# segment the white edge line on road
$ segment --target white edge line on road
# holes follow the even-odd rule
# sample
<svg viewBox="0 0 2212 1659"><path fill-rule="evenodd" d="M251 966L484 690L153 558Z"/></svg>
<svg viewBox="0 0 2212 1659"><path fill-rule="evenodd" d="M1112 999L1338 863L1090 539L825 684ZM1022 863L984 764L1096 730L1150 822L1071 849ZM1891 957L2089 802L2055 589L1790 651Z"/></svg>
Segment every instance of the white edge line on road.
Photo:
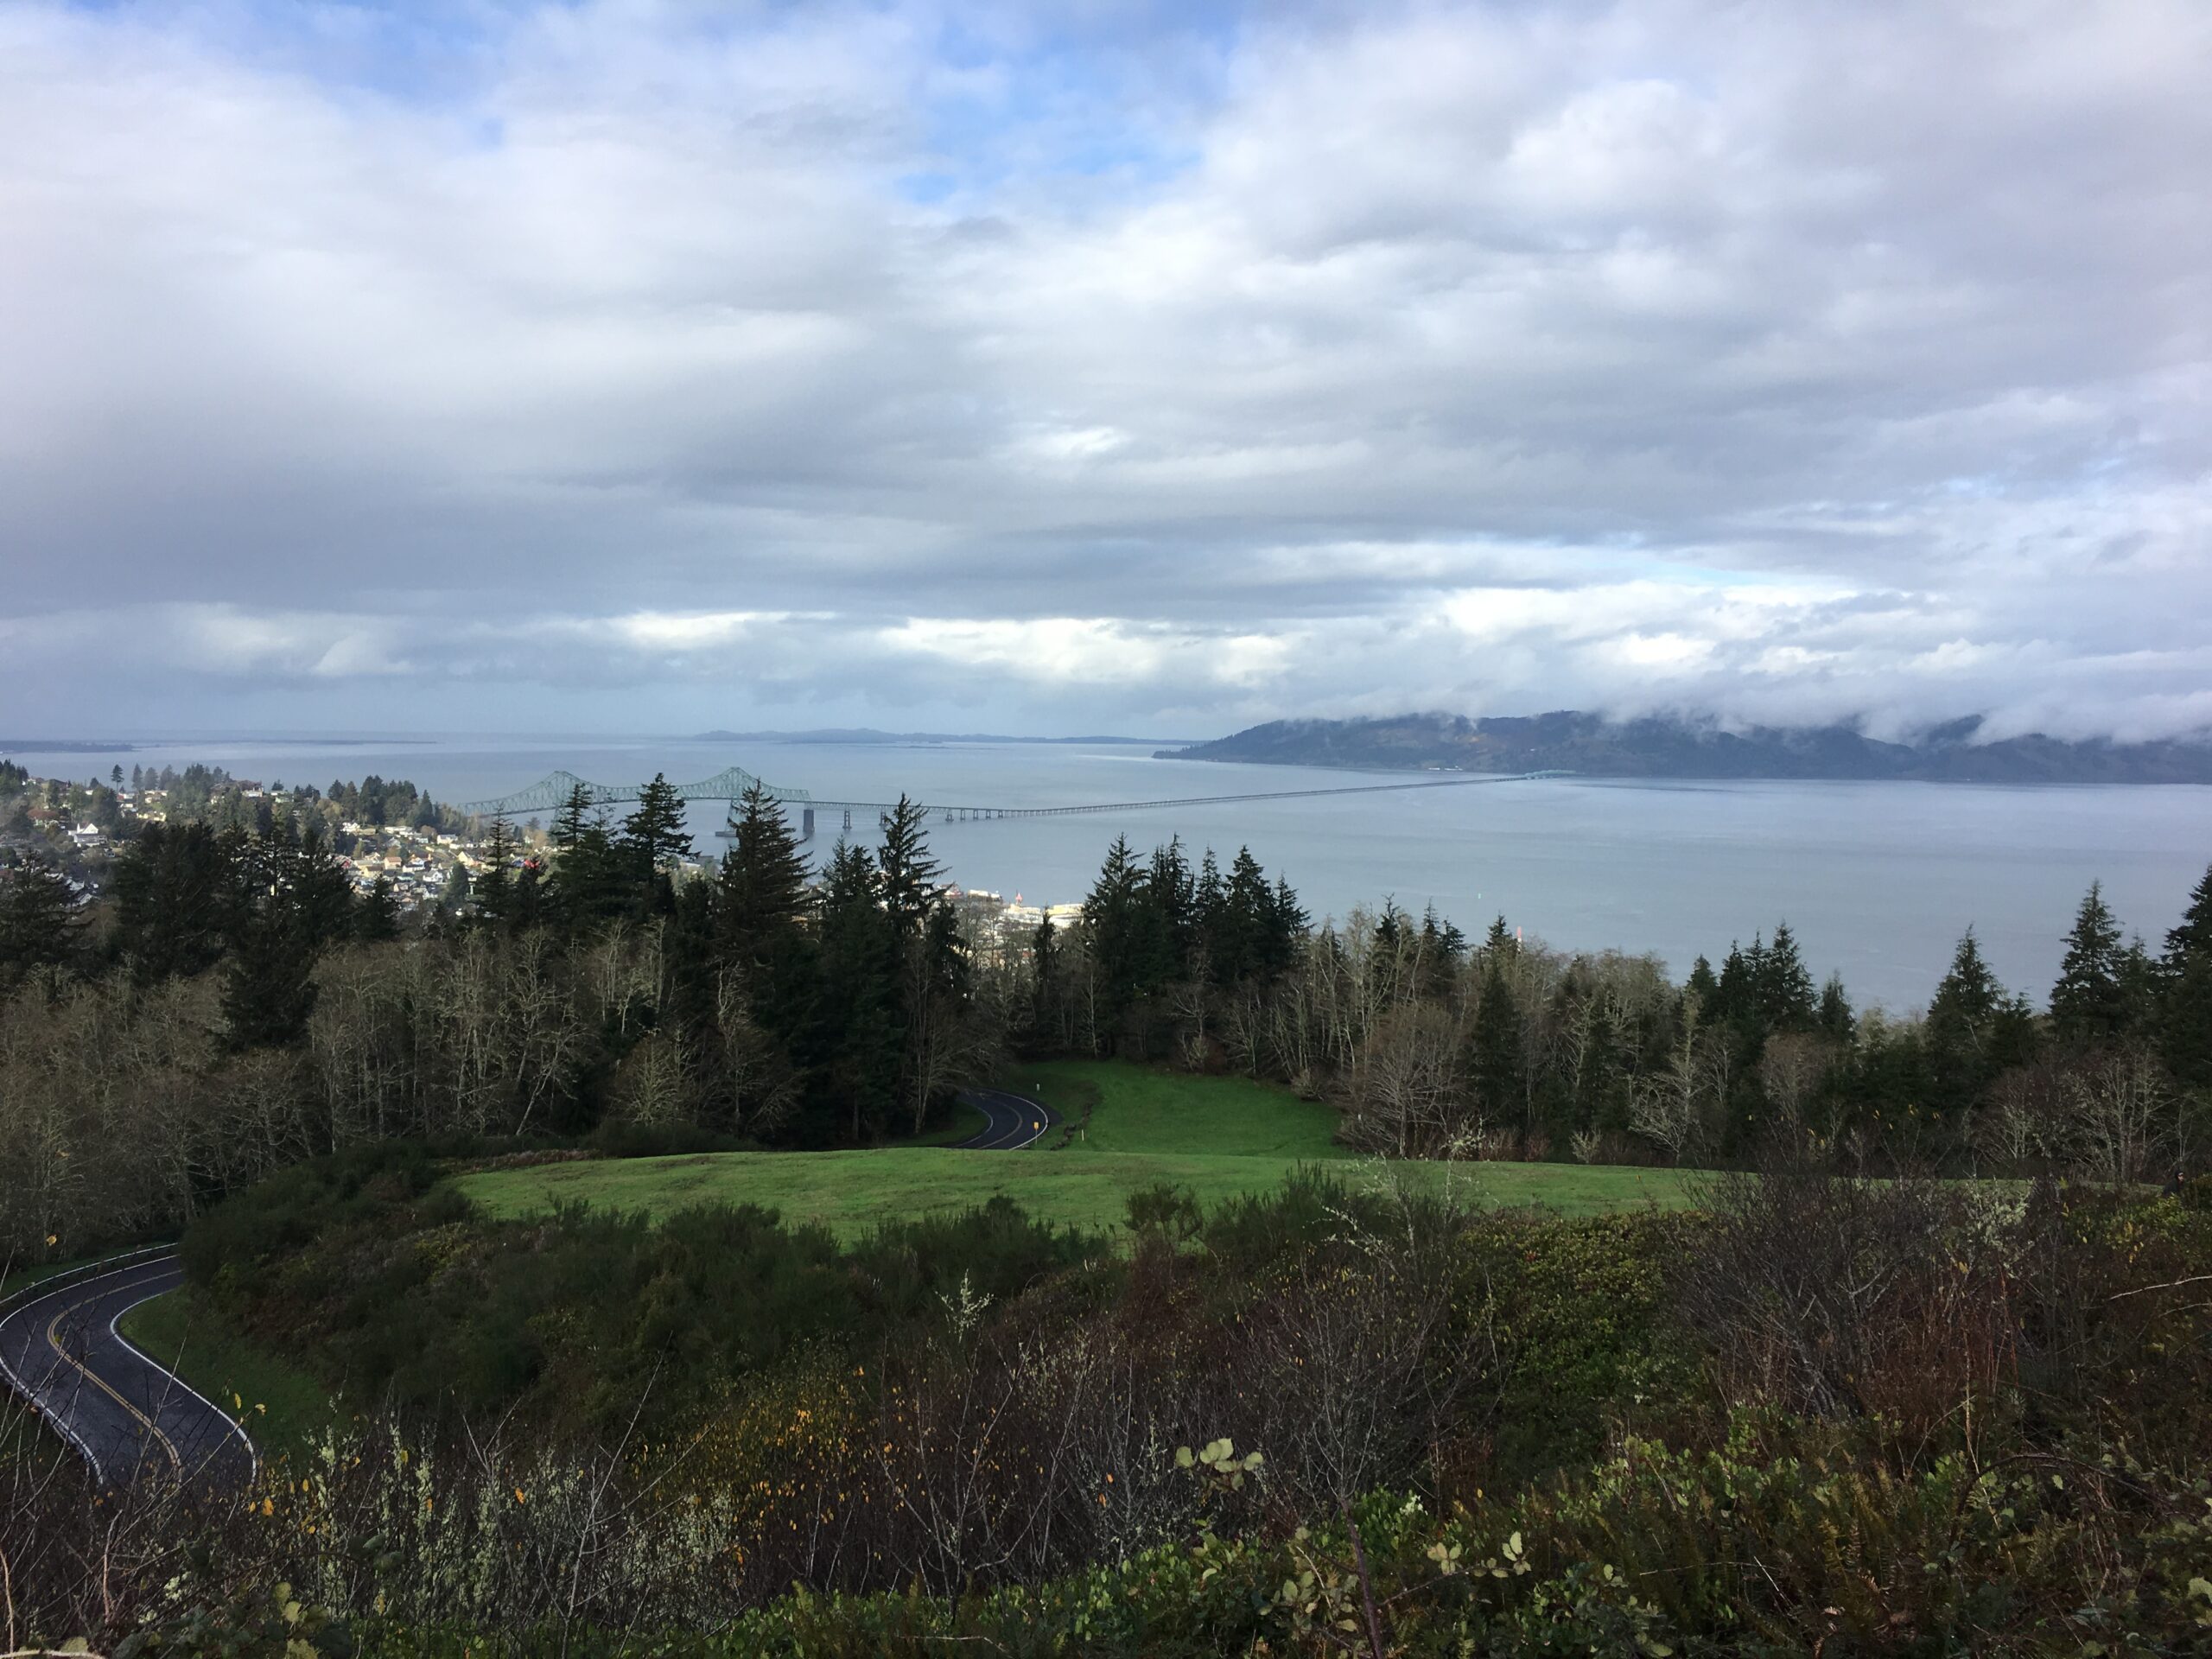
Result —
<svg viewBox="0 0 2212 1659"><path fill-rule="evenodd" d="M92 1468L97 1484L105 1487L109 1484L99 1459L67 1417L59 1412L47 1408L38 1394L29 1388L6 1362L4 1352L0 1352L0 1375L4 1375L12 1388L23 1399L33 1414L56 1429ZM22 1309L16 1309L0 1319L0 1328L3 1328Z"/></svg>
<svg viewBox="0 0 2212 1659"><path fill-rule="evenodd" d="M1040 1138L1051 1123L1050 1111L1039 1103L1001 1090L981 1090L976 1093L995 1100L1002 1105L1012 1103L1019 1107L1013 1127L1015 1131L1032 1125L1031 1132L1024 1140L997 1147L988 1146L976 1149L1019 1150L1027 1148ZM1037 1116L1032 1119L1033 1110Z"/></svg>
<svg viewBox="0 0 2212 1659"><path fill-rule="evenodd" d="M226 1425L230 1432L236 1434L247 1450L251 1465L249 1486L259 1479L262 1466L258 1452L239 1421L232 1417L175 1372L123 1336L116 1325L122 1314L159 1297L182 1289L181 1283L118 1309L109 1322L110 1333L121 1346L137 1357L199 1402Z"/></svg>
<svg viewBox="0 0 2212 1659"><path fill-rule="evenodd" d="M166 1247L157 1245L130 1254L124 1260L126 1264L68 1285L43 1287L38 1281L22 1287L7 1300L18 1301L18 1305L0 1313L0 1330L41 1302L70 1290L165 1261L175 1260L174 1254L163 1258L155 1254ZM49 1408L5 1360L3 1345L0 1345L0 1372L35 1414L54 1428L89 1464L99 1484L109 1484L99 1459L69 1419L58 1410ZM137 1257L156 1257L154 1262L130 1259Z"/></svg>
<svg viewBox="0 0 2212 1659"><path fill-rule="evenodd" d="M123 1338L115 1326L122 1313L154 1298L149 1296L118 1311L108 1325L111 1334L122 1346L149 1364L215 1414L245 1445L252 1465L252 1478L257 1481L262 1466L258 1453L243 1427L177 1376ZM0 1318L0 1327L46 1299L143 1268L181 1263L175 1254L135 1262L29 1298ZM59 1414L45 1408L34 1391L28 1388L0 1356L0 1367L14 1387L43 1418L56 1425L92 1466L98 1480L104 1485L107 1480L98 1460L86 1444ZM25 1287L26 1290L37 1291L37 1285Z"/></svg>

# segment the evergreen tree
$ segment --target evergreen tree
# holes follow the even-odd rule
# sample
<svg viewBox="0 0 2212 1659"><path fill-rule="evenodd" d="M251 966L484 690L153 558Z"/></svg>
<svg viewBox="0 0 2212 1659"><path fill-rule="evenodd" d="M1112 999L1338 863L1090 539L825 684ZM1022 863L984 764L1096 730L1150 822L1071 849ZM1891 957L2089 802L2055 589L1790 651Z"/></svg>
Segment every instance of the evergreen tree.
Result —
<svg viewBox="0 0 2212 1659"><path fill-rule="evenodd" d="M1695 958L1690 975L1685 982L1685 995L1694 1000L1701 1010L1709 1014L1717 1007L1719 999L1719 982L1707 958L1701 954Z"/></svg>
<svg viewBox="0 0 2212 1659"><path fill-rule="evenodd" d="M893 809L881 819L881 841L876 857L880 880L880 896L896 936L904 942L918 936L942 880L942 868L929 854L925 827L927 808L902 795Z"/></svg>
<svg viewBox="0 0 2212 1659"><path fill-rule="evenodd" d="M351 881L316 822L308 821L296 841L287 844L278 869L283 901L293 912L311 948L319 950L353 935L355 899Z"/></svg>
<svg viewBox="0 0 2212 1659"><path fill-rule="evenodd" d="M1721 1022L1738 1026L1750 1023L1756 1017L1758 969L1764 961L1764 944L1757 936L1749 952L1733 940L1719 971L1713 998L1706 1011L1710 1017Z"/></svg>
<svg viewBox="0 0 2212 1659"><path fill-rule="evenodd" d="M0 993L10 989L41 967L65 968L74 960L83 923L77 895L70 889L67 877L45 855L35 852L11 870L0 873Z"/></svg>
<svg viewBox="0 0 2212 1659"><path fill-rule="evenodd" d="M359 900L353 917L353 938L361 944L383 943L397 939L399 933L399 911L392 883L387 876L378 874L367 893Z"/></svg>
<svg viewBox="0 0 2212 1659"><path fill-rule="evenodd" d="M2189 1090L2212 1090L2212 868L2191 893L2182 922L2166 934L2159 972L2157 1018L2160 1052L2175 1080Z"/></svg>
<svg viewBox="0 0 2212 1659"><path fill-rule="evenodd" d="M615 849L618 862L626 874L627 907L635 914L671 914L674 902L670 871L674 861L692 855L694 842L684 825L684 804L675 786L668 784L664 774L658 773L641 791L636 809L624 819Z"/></svg>
<svg viewBox="0 0 2212 1659"><path fill-rule="evenodd" d="M1299 950L1310 927L1310 918L1285 877L1277 877L1268 911L1268 926L1261 957L1262 979L1271 982L1289 971L1298 958ZM1457 949L1464 956L1465 938L1447 925L1447 937L1458 941Z"/></svg>
<svg viewBox="0 0 2212 1659"><path fill-rule="evenodd" d="M1823 1034L1840 1043L1849 1043L1856 1030L1856 1017L1840 974L1832 971L1823 985L1815 1019L1816 1026Z"/></svg>
<svg viewBox="0 0 2212 1659"><path fill-rule="evenodd" d="M1196 883L1178 836L1155 849L1145 883L1145 893L1152 915L1147 931L1147 957L1145 977L1157 986L1184 976L1199 938Z"/></svg>
<svg viewBox="0 0 2212 1659"><path fill-rule="evenodd" d="M513 918L514 881L510 866L515 849L512 829L504 815L495 816L488 831L483 856L486 867L481 879L472 884L473 896L486 922L496 927L509 924Z"/></svg>
<svg viewBox="0 0 2212 1659"><path fill-rule="evenodd" d="M1031 935L1031 976L1032 1003L1029 1024L1030 1041L1048 1048L1054 1045L1053 1012L1058 1006L1060 965L1057 931L1051 916L1044 916Z"/></svg>
<svg viewBox="0 0 2212 1659"><path fill-rule="evenodd" d="M1456 951L1447 941L1446 928L1440 924L1433 901L1425 907L1419 936L1420 944L1416 995L1427 1001L1446 1000L1453 984L1459 963Z"/></svg>
<svg viewBox="0 0 2212 1659"><path fill-rule="evenodd" d="M1778 924L1772 942L1766 948L1758 965L1758 1005L1764 1032L1805 1030L1812 1025L1815 1013L1814 985L1789 926L1785 920Z"/></svg>
<svg viewBox="0 0 2212 1659"><path fill-rule="evenodd" d="M2212 959L2212 866L2193 890L2181 921L2165 935L2164 962L2169 969L2177 968L2194 959Z"/></svg>
<svg viewBox="0 0 2212 1659"><path fill-rule="evenodd" d="M2027 1059L2034 1045L2034 1016L2024 1000L2007 994L1987 966L1971 927L1960 941L1951 966L1931 1000L1924 1027L1930 1093L1936 1106L1959 1113L1977 1105L1989 1085L2000 1072Z"/></svg>
<svg viewBox="0 0 2212 1659"><path fill-rule="evenodd" d="M240 1049L289 1045L303 1036L316 1000L317 988L310 976L316 952L298 916L273 897L257 903L243 919L232 945L223 989L222 1007L232 1046Z"/></svg>
<svg viewBox="0 0 2212 1659"><path fill-rule="evenodd" d="M2127 968L2120 925L2101 896L2101 883L2093 882L2079 909L2050 1002L2053 1025L2062 1039L2075 1045L2097 1045L2114 1040L2125 1033L2129 1023L2129 992L2126 981Z"/></svg>
<svg viewBox="0 0 2212 1659"><path fill-rule="evenodd" d="M1224 962L1224 953L1230 949L1228 892L1211 846L1205 849L1193 889L1195 923L1212 978L1217 984L1233 982L1234 976Z"/></svg>
<svg viewBox="0 0 2212 1659"><path fill-rule="evenodd" d="M684 804L675 786L667 782L664 773L656 773L654 779L641 789L637 806L623 823L620 841L647 869L658 870L671 861L691 855L694 842L685 826Z"/></svg>
<svg viewBox="0 0 2212 1659"><path fill-rule="evenodd" d="M548 837L554 849L564 851L576 845L586 828L594 820L593 805L586 786L580 781L574 785L556 811Z"/></svg>
<svg viewBox="0 0 2212 1659"><path fill-rule="evenodd" d="M883 880L876 860L858 845L841 843L833 854L825 877L821 914L823 1036L831 1099L854 1143L862 1140L870 1124L882 1126L895 1110L899 1070L906 1034L898 1004L899 942L882 899Z"/></svg>
<svg viewBox="0 0 2212 1659"><path fill-rule="evenodd" d="M733 810L729 821L732 843L722 861L719 881L719 946L726 961L756 963L765 958L770 941L798 925L808 907L808 868L781 806L756 779Z"/></svg>
<svg viewBox="0 0 2212 1659"><path fill-rule="evenodd" d="M204 823L147 825L114 866L111 887L116 903L116 944L140 985L156 983L171 976L195 975L220 959L238 922L244 899L246 842L236 830L219 833Z"/></svg>
<svg viewBox="0 0 2212 1659"><path fill-rule="evenodd" d="M1972 927L1967 929L1957 945L1950 969L1941 981L1929 1007L1926 1024L1930 1040L1948 1046L1980 1050L1999 1009L2005 1000L2005 993L1984 959Z"/></svg>
<svg viewBox="0 0 2212 1659"><path fill-rule="evenodd" d="M1502 958L1509 960L1517 954L1518 944L1504 917L1501 914L1495 918L1486 933L1481 953L1486 963L1494 963Z"/></svg>
<svg viewBox="0 0 2212 1659"><path fill-rule="evenodd" d="M550 899L558 923L573 933L590 932L635 906L636 887L624 852L619 849L599 817L592 816L556 826L569 836L550 872Z"/></svg>
<svg viewBox="0 0 2212 1659"><path fill-rule="evenodd" d="M1277 930L1274 896L1256 859L1247 847L1240 847L1222 893L1218 915L1207 944L1217 982L1224 985L1270 977L1274 969L1273 937Z"/></svg>
<svg viewBox="0 0 2212 1659"><path fill-rule="evenodd" d="M1140 913L1144 905L1143 874L1124 836L1117 836L1109 847L1099 875L1084 904L1084 917L1108 1022L1115 1025L1142 991L1145 918Z"/></svg>
<svg viewBox="0 0 2212 1659"><path fill-rule="evenodd" d="M525 857L514 876L511 928L518 934L544 924L546 893L543 866L536 857Z"/></svg>
<svg viewBox="0 0 2212 1659"><path fill-rule="evenodd" d="M1507 957L1496 948L1489 948L1471 1036L1468 1069L1479 1109L1491 1120L1522 1117L1526 1106L1521 1012L1506 973Z"/></svg>

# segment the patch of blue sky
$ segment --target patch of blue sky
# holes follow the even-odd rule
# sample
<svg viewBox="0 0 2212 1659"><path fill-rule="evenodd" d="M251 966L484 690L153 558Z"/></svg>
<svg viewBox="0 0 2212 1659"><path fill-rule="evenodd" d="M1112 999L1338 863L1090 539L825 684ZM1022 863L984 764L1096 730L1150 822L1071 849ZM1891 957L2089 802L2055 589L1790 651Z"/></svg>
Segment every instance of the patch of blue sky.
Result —
<svg viewBox="0 0 2212 1659"><path fill-rule="evenodd" d="M241 63L299 76L333 88L369 93L391 101L435 107L464 98L480 83L513 17L524 9L504 0L228 0L228 3L182 3L181 0L67 0L68 9L150 29L184 35Z"/></svg>
<svg viewBox="0 0 2212 1659"><path fill-rule="evenodd" d="M1159 185L1191 168L1199 156L1193 124L1220 96L1242 8L1204 3L1174 9L1147 8L1033 16L1017 31L947 22L932 44L946 73L925 98L923 132L931 161L898 181L908 199L928 202L992 194L1020 181L1073 178L1139 189Z"/></svg>

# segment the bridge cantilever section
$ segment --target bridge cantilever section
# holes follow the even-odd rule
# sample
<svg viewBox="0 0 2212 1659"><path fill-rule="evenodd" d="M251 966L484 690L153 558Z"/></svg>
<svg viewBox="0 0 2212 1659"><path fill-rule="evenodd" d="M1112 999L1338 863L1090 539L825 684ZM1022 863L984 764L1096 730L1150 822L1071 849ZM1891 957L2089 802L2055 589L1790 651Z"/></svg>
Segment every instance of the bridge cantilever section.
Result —
<svg viewBox="0 0 2212 1659"><path fill-rule="evenodd" d="M646 785L611 785L592 782L564 770L557 770L531 786L503 797L462 804L459 810L476 817L508 817L557 810L575 798L579 790L588 804L601 805L639 800ZM730 766L708 779L672 785L678 798L684 800L737 800L758 783L770 798L797 804L812 804L812 798L806 791L771 785L740 767Z"/></svg>

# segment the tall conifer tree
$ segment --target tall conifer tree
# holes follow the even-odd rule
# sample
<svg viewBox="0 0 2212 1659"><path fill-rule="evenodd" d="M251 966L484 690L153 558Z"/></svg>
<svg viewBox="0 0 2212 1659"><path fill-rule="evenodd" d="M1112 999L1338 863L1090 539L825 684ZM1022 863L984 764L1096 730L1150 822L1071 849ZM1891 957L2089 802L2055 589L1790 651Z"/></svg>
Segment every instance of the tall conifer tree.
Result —
<svg viewBox="0 0 2212 1659"><path fill-rule="evenodd" d="M2062 1039L2077 1045L2097 1045L2117 1039L2127 1028L2130 1015L2126 958L2119 922L2101 897L2101 882L2093 882L2077 912L2050 1004L2053 1024Z"/></svg>
<svg viewBox="0 0 2212 1659"><path fill-rule="evenodd" d="M4 990L41 968L67 966L74 960L83 925L78 895L71 890L67 879L48 856L35 852L10 870L0 871L0 990Z"/></svg>
<svg viewBox="0 0 2212 1659"><path fill-rule="evenodd" d="M2177 1082L2191 1090L2212 1090L2212 868L2209 868L2192 893L2182 921L2166 935L2159 976L2158 1020L2160 1052Z"/></svg>

